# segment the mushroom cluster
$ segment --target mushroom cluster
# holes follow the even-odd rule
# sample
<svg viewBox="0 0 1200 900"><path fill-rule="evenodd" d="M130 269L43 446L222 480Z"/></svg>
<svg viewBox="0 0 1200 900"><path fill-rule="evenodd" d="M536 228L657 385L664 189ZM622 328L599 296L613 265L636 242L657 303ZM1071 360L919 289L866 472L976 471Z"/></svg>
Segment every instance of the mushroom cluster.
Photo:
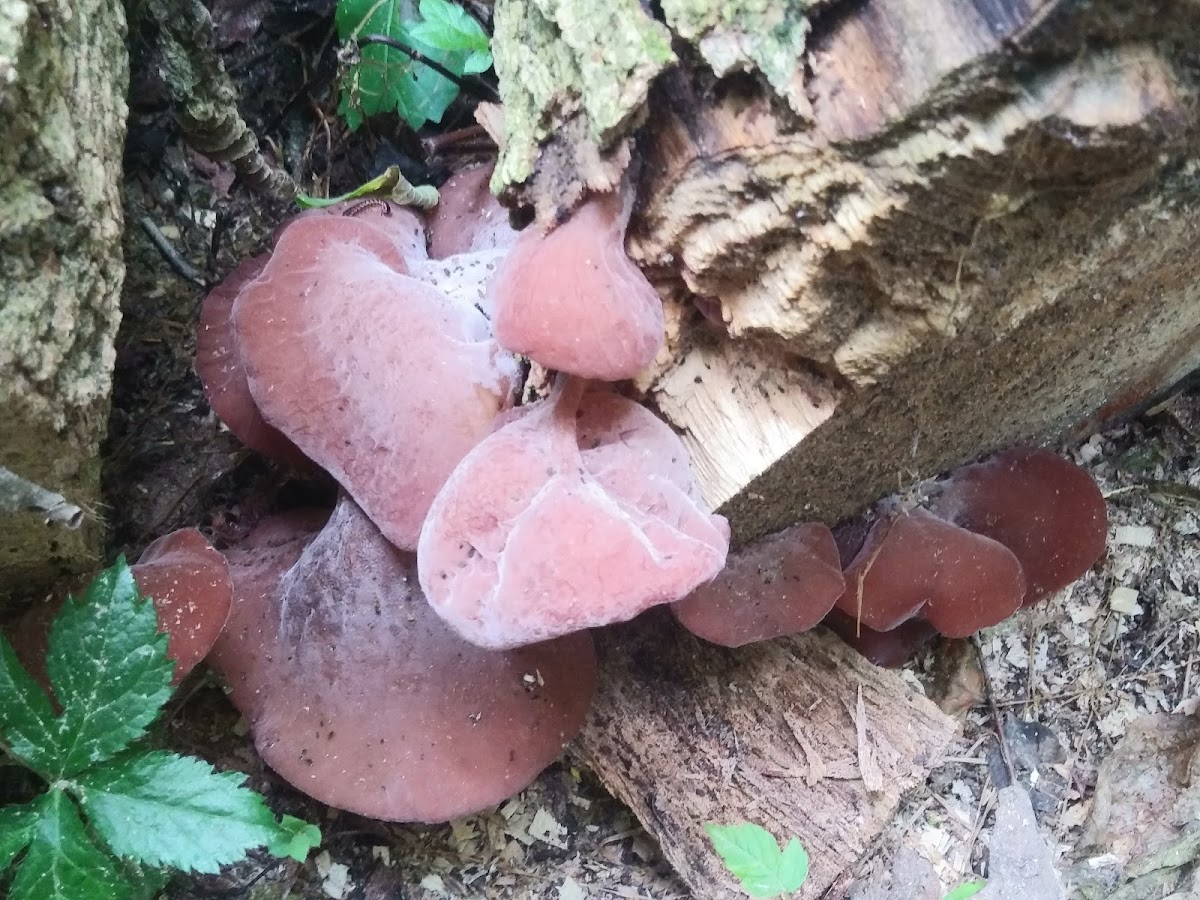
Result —
<svg viewBox="0 0 1200 900"><path fill-rule="evenodd" d="M480 169L458 174L443 187L437 210L423 217L381 201L360 201L302 214L277 232L270 254L245 262L206 298L201 315L197 368L216 414L243 442L280 462L323 469L338 483L341 495L331 516L308 510L268 519L226 553L233 590L232 613L210 659L230 684L232 701L247 717L263 759L296 787L335 806L381 819L437 822L485 808L518 791L554 760L581 727L595 687L596 663L589 628L632 618L650 606L677 601L723 569L730 539L726 521L705 509L682 441L663 422L604 383L632 378L652 360L663 340L664 318L659 295L623 252L630 203L620 195L594 198L552 233L513 230ZM522 373L517 354L558 374L545 398L516 407Z"/></svg>
<svg viewBox="0 0 1200 900"><path fill-rule="evenodd" d="M1071 581L1104 549L1104 503L1087 476L1050 454L1020 449L959 470L929 488L923 506L883 506L874 522L832 530L821 524L801 524L729 556L729 524L705 507L683 443L666 424L610 385L636 376L657 355L665 321L659 296L623 251L631 201L627 192L593 198L551 233L515 231L488 189L487 168L457 174L443 187L438 208L421 216L374 199L304 213L277 231L271 252L243 263L205 299L196 365L216 415L247 445L287 466L325 471L339 484L334 510L294 510L265 519L221 556L193 531L149 550L139 565L139 583L161 601L180 673L209 649L266 762L293 785L333 806L383 820L437 822L485 809L521 789L558 755L584 722L596 683L596 656L588 629L632 618L653 605L670 604L681 624L709 641L733 647L828 624L875 659L894 663L933 632L966 636ZM522 356L557 375L547 396L521 406ZM211 599L187 608L169 599L185 590ZM191 613L211 610L203 628Z"/></svg>
<svg viewBox="0 0 1200 900"><path fill-rule="evenodd" d="M962 638L998 622L1073 582L1104 553L1108 519L1102 494L1087 473L1050 452L1016 447L962 468L921 488L922 503L916 505L891 498L876 506L876 516L832 530L821 524L798 525L731 555L725 571L671 608L682 625L708 641L731 647L803 631L822 621L867 657L880 665L898 665L935 634Z"/></svg>

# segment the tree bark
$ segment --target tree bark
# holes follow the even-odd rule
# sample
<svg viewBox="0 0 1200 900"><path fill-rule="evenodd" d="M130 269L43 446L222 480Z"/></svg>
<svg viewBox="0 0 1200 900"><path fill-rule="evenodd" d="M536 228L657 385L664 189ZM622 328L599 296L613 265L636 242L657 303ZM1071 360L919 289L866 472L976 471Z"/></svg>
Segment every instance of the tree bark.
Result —
<svg viewBox="0 0 1200 900"><path fill-rule="evenodd" d="M125 131L128 70L123 6L118 0L81 0L57 5L10 0L0 3L0 203L0 467L89 510L95 508L99 491L99 444L105 430L124 267L120 242L123 220L119 195L121 157ZM47 526L45 514L32 510L0 514L0 601L9 593L31 594L54 577L88 567L96 562L100 529L94 518L75 532Z"/></svg>
<svg viewBox="0 0 1200 900"><path fill-rule="evenodd" d="M800 838L810 857L810 876L796 898L817 898L864 853L893 816L903 794L925 780L956 731L956 724L892 673L876 668L822 631L730 651L708 645L680 629L666 613L657 610L634 623L599 633L602 680L588 723L575 744L576 752L594 769L608 789L630 806L699 900L723 900L743 893L713 850L704 824L732 825L749 821L764 827L784 843L792 836Z"/></svg>

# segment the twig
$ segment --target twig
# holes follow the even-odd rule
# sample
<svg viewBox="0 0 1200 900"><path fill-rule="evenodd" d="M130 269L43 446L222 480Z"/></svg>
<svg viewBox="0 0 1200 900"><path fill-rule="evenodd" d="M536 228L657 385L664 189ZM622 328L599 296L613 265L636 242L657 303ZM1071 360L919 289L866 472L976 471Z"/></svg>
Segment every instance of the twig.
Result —
<svg viewBox="0 0 1200 900"><path fill-rule="evenodd" d="M45 524L56 524L71 530L79 529L83 521L85 513L80 507L67 501L64 497L23 478L4 467L0 467L0 513L10 513L33 511L45 516Z"/></svg>
<svg viewBox="0 0 1200 900"><path fill-rule="evenodd" d="M395 49L405 54L415 61L423 64L455 84L462 90L478 98L498 103L501 99L498 93L492 86L477 78L465 77L459 75L417 50L393 38L378 34L368 34L358 37L359 44L379 44Z"/></svg>
<svg viewBox="0 0 1200 900"><path fill-rule="evenodd" d="M1009 775L1009 784L1017 783L1017 776L1004 730L1004 724L996 701L991 678L986 662L978 635L973 635L970 640L976 651L981 673L983 674L986 693L1002 757ZM998 785L1003 788L1009 785Z"/></svg>
<svg viewBox="0 0 1200 900"><path fill-rule="evenodd" d="M457 149L464 146L469 149L495 149L495 145L485 129L479 125L474 125L447 132L443 134L433 135L421 139L422 148L427 158L435 158L450 148Z"/></svg>
<svg viewBox="0 0 1200 900"><path fill-rule="evenodd" d="M208 285L199 272L186 261L151 219L144 215L139 217L139 223L151 241L175 271L183 278L203 288L207 289Z"/></svg>

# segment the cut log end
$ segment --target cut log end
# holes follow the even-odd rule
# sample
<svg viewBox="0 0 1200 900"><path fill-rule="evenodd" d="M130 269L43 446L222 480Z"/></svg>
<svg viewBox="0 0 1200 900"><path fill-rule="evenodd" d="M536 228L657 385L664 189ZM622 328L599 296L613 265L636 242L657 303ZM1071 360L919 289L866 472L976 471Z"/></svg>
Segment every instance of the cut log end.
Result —
<svg viewBox="0 0 1200 900"><path fill-rule="evenodd" d="M740 542L800 520L842 518L879 496L1001 446L1058 437L1097 414L1150 395L1200 362L1200 261L1190 249L1200 238L1200 192L1192 175L1199 149L1193 82L1170 52L1137 41L1046 63L1031 72L1017 66L1000 33L966 41L974 67L961 67L951 54L897 84L851 83L846 66L866 52L863 42L886 32L909 48L931 38L906 19L902 0L867 6L868 30L852 16L814 52L815 126L788 130L764 97L696 98L680 76L664 81L658 101L664 114L652 116L642 208L630 251L646 265L680 273L670 301L686 311L694 294L729 335L723 344L706 337L700 315L682 314L657 367L641 384L694 453L708 500L729 516Z"/></svg>

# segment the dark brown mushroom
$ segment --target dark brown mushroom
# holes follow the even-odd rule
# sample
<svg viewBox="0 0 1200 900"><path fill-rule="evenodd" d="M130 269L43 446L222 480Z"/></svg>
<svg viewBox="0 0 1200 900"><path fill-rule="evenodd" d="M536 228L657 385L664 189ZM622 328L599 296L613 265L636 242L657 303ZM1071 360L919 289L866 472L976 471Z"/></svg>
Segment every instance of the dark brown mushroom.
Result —
<svg viewBox="0 0 1200 900"><path fill-rule="evenodd" d="M733 647L805 631L813 627L827 615L845 588L836 544L829 528L817 522L793 526L731 554L723 571L671 607L676 619L693 633L715 644Z"/></svg>
<svg viewBox="0 0 1200 900"><path fill-rule="evenodd" d="M1019 608L1026 587L1018 560L1004 545L941 520L920 508L879 520L845 572L846 590L837 603L838 610L876 631L886 632L919 615L943 635L962 638L1005 619Z"/></svg>
<svg viewBox="0 0 1200 900"><path fill-rule="evenodd" d="M945 480L941 493L930 501L929 511L961 527L994 540L1008 548L1019 559L1028 585L1022 604L1028 606L1074 582L1104 554L1107 536L1107 512L1104 497L1094 481L1085 471L1052 452L1028 448L1014 448L996 454L979 463L958 468Z"/></svg>
<svg viewBox="0 0 1200 900"><path fill-rule="evenodd" d="M922 619L912 619L901 624L889 631L879 632L859 623L835 607L821 623L836 633L844 642L869 661L875 665L887 668L899 668L938 634L936 629Z"/></svg>

